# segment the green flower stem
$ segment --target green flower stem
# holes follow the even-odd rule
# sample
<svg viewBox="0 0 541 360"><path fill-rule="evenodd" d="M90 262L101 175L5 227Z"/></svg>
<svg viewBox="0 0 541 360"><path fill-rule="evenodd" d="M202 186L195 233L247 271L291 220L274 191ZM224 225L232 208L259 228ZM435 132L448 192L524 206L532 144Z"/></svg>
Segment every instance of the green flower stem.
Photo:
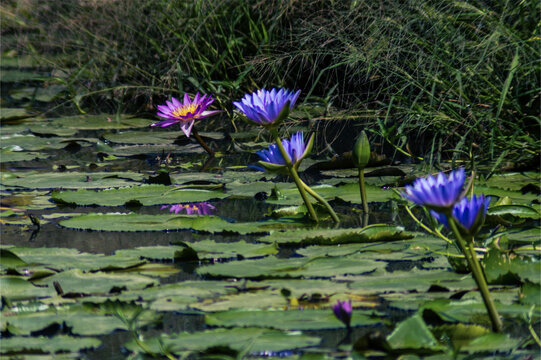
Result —
<svg viewBox="0 0 541 360"><path fill-rule="evenodd" d="M446 214L449 224L457 240L460 249L464 254L468 263L473 276L481 294L490 319L491 319L493 331L502 333L503 329L502 323L489 291L485 276L484 275L476 255L472 240L470 239L469 245L466 245L466 241L462 237L457 227L456 221L450 213Z"/></svg>
<svg viewBox="0 0 541 360"><path fill-rule="evenodd" d="M324 198L319 195L312 189L301 180L300 181L305 190L313 197L323 205L325 206L328 211L335 222L335 223L339 223L340 221L338 217L330 205Z"/></svg>
<svg viewBox="0 0 541 360"><path fill-rule="evenodd" d="M359 179L360 193L363 206L363 212L368 213L369 211L367 199L365 182L364 177L364 168L359 168Z"/></svg>
<svg viewBox="0 0 541 360"><path fill-rule="evenodd" d="M318 218L314 210L312 205L309 200L304 187L302 186L302 182L296 170L292 164L284 148L281 140L276 129L271 129L270 131L274 138L281 153L281 154L285 161L290 174L293 178L301 196L309 212L311 217L314 221L318 222Z"/></svg>

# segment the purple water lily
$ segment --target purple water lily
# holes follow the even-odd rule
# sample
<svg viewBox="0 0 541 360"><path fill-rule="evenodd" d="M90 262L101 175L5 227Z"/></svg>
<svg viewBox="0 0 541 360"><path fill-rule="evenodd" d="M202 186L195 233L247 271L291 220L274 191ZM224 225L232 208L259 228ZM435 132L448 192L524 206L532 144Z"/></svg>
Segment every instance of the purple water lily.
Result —
<svg viewBox="0 0 541 360"><path fill-rule="evenodd" d="M208 202L199 202L197 203L182 204L170 205L172 206L166 205L162 206L161 209L169 208L169 212L174 212L177 214L182 211L186 211L188 215L194 214L203 215L210 215L216 208Z"/></svg>
<svg viewBox="0 0 541 360"><path fill-rule="evenodd" d="M303 132L298 132L292 136L290 140L281 140L286 153L293 166L298 167L303 159L308 156L311 150L313 142L313 136L309 139L308 143L305 143ZM256 154L260 157L261 161L258 163L268 170L277 170L286 165L284 158L281 153L277 144L271 144L268 149L257 151Z"/></svg>
<svg viewBox="0 0 541 360"><path fill-rule="evenodd" d="M164 105L157 105L158 110L157 115L168 120L161 121L153 124L151 126L167 127L180 122L180 128L188 138L189 138L195 119L204 118L215 114L221 112L221 110L206 111L207 107L215 100L209 95L205 94L201 97L198 91L193 100L186 93L182 103L174 97Z"/></svg>
<svg viewBox="0 0 541 360"><path fill-rule="evenodd" d="M401 195L408 200L422 206L426 206L437 211L443 211L452 208L460 198L465 179L465 170L461 168L453 172L447 177L444 173L440 173L436 176L429 176L425 178L416 179L413 184L405 187L405 191Z"/></svg>
<svg viewBox="0 0 541 360"><path fill-rule="evenodd" d="M486 197L483 194L478 196L474 195L469 199L465 197L453 206L452 215L461 228L472 235L475 235L484 222L486 212L490 203L490 196ZM442 224L449 229L449 223L447 217L443 214L431 211L431 214Z"/></svg>
<svg viewBox="0 0 541 360"><path fill-rule="evenodd" d="M352 316L352 305L351 300L346 301L342 301L338 300L336 304L332 306L332 309L334 314L338 320L345 324L348 329L350 329L350 325Z"/></svg>
<svg viewBox="0 0 541 360"><path fill-rule="evenodd" d="M251 94L247 94L238 102L232 102L247 118L256 123L262 125L268 125L273 124L277 120L287 104L289 104L289 109L292 109L300 94L300 90L293 92L287 89L276 90L274 87L272 90L261 89Z"/></svg>

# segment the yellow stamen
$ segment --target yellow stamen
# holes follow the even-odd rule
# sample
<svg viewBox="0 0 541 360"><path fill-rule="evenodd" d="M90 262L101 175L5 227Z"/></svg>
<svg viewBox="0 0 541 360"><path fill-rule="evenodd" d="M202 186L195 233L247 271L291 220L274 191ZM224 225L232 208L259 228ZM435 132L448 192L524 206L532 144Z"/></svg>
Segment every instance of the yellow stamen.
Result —
<svg viewBox="0 0 541 360"><path fill-rule="evenodd" d="M183 117L190 113L194 114L195 110L197 109L196 104L191 104L189 105L184 105L180 107L177 107L172 113L173 116L178 117Z"/></svg>

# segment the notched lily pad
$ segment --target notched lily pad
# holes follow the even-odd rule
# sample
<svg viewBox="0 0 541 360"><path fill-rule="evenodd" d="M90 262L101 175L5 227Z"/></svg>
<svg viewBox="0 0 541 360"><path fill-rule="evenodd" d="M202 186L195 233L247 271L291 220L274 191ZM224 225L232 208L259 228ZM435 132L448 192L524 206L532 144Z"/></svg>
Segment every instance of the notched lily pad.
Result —
<svg viewBox="0 0 541 360"><path fill-rule="evenodd" d="M131 201L136 201L145 206L161 204L174 204L181 203L202 202L214 199L220 199L227 196L224 192L215 190L192 189L182 188L174 188L170 186L160 185L143 185L137 186L108 189L97 191L81 189L75 191L53 191L52 196L53 200L62 203L70 203L80 205L119 206Z"/></svg>
<svg viewBox="0 0 541 360"><path fill-rule="evenodd" d="M73 172L54 172L46 173L30 172L22 173L20 172L12 173L5 172L1 174L1 183L5 186L40 189L55 189L59 188L68 189L81 189L79 188L94 189L127 186L142 181L145 175L132 172L95 172L91 173Z"/></svg>
<svg viewBox="0 0 541 360"><path fill-rule="evenodd" d="M327 229L305 230L293 230L281 232L276 232L268 236L257 239L262 242L302 246L303 245L324 245L354 243L361 243L385 241L393 241L413 238L413 234L406 232L403 227L379 224L375 224L359 229Z"/></svg>
<svg viewBox="0 0 541 360"><path fill-rule="evenodd" d="M205 320L206 324L214 326L231 327L266 327L283 330L315 330L343 328L345 326L334 315L331 309L305 309L307 310L265 311L252 311L234 310L209 314L205 315ZM374 318L354 311L351 322L351 326L355 327L360 326L369 326L381 324L381 318Z"/></svg>
<svg viewBox="0 0 541 360"><path fill-rule="evenodd" d="M144 345L151 351L155 353L161 353L162 349L166 349L172 353L177 354L183 351L203 351L207 349L226 346L237 351L260 352L291 350L318 345L321 340L316 337L305 335L299 332L286 332L261 328L234 328L232 329L214 329L201 332L173 334L169 335L163 333L160 337L142 341ZM140 347L134 341L130 341L126 346L131 351L139 351Z"/></svg>

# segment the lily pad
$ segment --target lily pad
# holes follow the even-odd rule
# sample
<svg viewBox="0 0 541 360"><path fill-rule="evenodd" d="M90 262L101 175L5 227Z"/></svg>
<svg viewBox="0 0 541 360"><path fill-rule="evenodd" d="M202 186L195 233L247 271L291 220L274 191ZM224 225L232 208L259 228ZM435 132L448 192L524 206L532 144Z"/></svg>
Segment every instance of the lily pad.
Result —
<svg viewBox="0 0 541 360"><path fill-rule="evenodd" d="M255 278L285 278L306 277L329 278L339 275L352 274L358 274L370 272L382 266L384 264L369 260L365 261L361 256L355 255L344 257L295 258L283 259L268 257L257 260L246 260L238 262L233 262L204 266L197 269L197 273L204 275L218 277Z"/></svg>
<svg viewBox="0 0 541 360"><path fill-rule="evenodd" d="M17 100L27 99L40 101L43 102L48 102L52 100L56 97L63 91L66 90L66 86L56 85L51 85L47 87L24 88L12 91L10 94L11 97Z"/></svg>
<svg viewBox="0 0 541 360"><path fill-rule="evenodd" d="M243 327L267 327L275 329L288 330L317 330L343 328L344 324L338 320L330 309L316 310L310 308L305 310L269 311L250 311L236 310L214 313L205 315L205 322L209 325L215 326L230 327L236 326ZM351 322L351 326L371 326L382 323L380 318L371 317L354 310Z"/></svg>
<svg viewBox="0 0 541 360"><path fill-rule="evenodd" d="M212 199L220 199L227 196L224 192L199 189L193 189L173 188L169 186L161 185L140 185L142 186L127 187L116 189L107 189L99 191L95 191L82 189L75 191L53 191L52 196L53 200L62 203L69 203L81 205L119 206L131 201L137 201L144 206L162 204L175 204L180 203L203 202Z"/></svg>
<svg viewBox="0 0 541 360"><path fill-rule="evenodd" d="M57 118L50 120L54 126L71 129L82 130L93 130L116 129L145 128L154 122L150 119L134 118L127 115L122 115L117 119L116 115L112 114L101 114L99 115L80 115Z"/></svg>
<svg viewBox="0 0 541 360"><path fill-rule="evenodd" d="M147 231L180 230L193 230L208 233L239 234L264 234L269 233L272 226L279 226L284 223L279 221L245 222L231 223L216 216L178 215L162 214L164 215L144 215L129 213L130 214L121 213L93 214L84 215L61 221L59 225L69 228L106 231Z"/></svg>
<svg viewBox="0 0 541 360"><path fill-rule="evenodd" d="M184 351L203 351L210 348L215 348L221 346L229 347L237 351L258 352L292 350L320 344L320 339L316 337L305 335L299 332L286 332L261 328L234 328L232 329L215 329L202 332L173 334L169 335L163 334L159 337L143 341L144 345L151 351L155 353L161 353L163 348L174 354ZM134 341L130 341L126 346L131 351L137 351L139 348Z"/></svg>
<svg viewBox="0 0 541 360"><path fill-rule="evenodd" d="M116 255L158 260L173 260L177 257L178 253L184 251L188 246L195 251L199 260L209 259L210 260L241 258L259 257L276 254L278 251L276 247L272 245L260 244L253 244L242 241L228 243L218 242L211 240L203 240L180 246L166 246L140 247L133 249L118 250Z"/></svg>
<svg viewBox="0 0 541 360"><path fill-rule="evenodd" d="M48 149L60 149L65 147L72 142L76 142L82 145L88 146L93 144L93 141L86 139L62 138L58 137L50 138L40 137L32 135L26 135L14 134L16 135L2 137L1 144L2 149L13 151L20 151L25 150L32 151L36 151Z"/></svg>
<svg viewBox="0 0 541 360"><path fill-rule="evenodd" d="M54 296L56 293L52 287L39 287L34 285L30 282L18 276L0 276L0 288L2 292L1 295L6 298L12 300L32 299L44 297Z"/></svg>
<svg viewBox="0 0 541 360"><path fill-rule="evenodd" d="M305 230L292 230L281 232L276 232L270 235L257 239L262 242L295 245L299 246L316 244L320 245L329 244L363 243L385 241L392 241L413 238L412 234L405 231L403 227L380 224L375 224L363 228L351 229L327 229Z"/></svg>
<svg viewBox="0 0 541 360"><path fill-rule="evenodd" d="M392 349L396 350L417 349L443 350L445 348L440 345L423 320L420 314L416 314L411 317L399 323L395 329L387 338L387 340Z"/></svg>
<svg viewBox="0 0 541 360"><path fill-rule="evenodd" d="M90 273L84 273L78 269L74 269L61 272L59 274L35 281L36 285L48 285L51 289L53 286L53 282L58 282L65 293L90 294L107 294L113 292L118 292L124 289L141 289L149 286L153 286L158 283L155 279L145 276L134 274L102 273L104 272Z"/></svg>
<svg viewBox="0 0 541 360"><path fill-rule="evenodd" d="M13 151L2 149L0 152L0 163L11 162L26 161L30 161L38 159L45 159L51 157L51 155L43 153L35 152Z"/></svg>
<svg viewBox="0 0 541 360"><path fill-rule="evenodd" d="M123 255L113 256L108 256L97 254L82 253L75 249L57 248L23 248L13 247L3 251L9 251L16 255L28 264L47 266L56 270L77 269L85 271L98 271L96 270L108 271L124 269L138 266L146 263L138 258L140 257Z"/></svg>
<svg viewBox="0 0 541 360"><path fill-rule="evenodd" d="M125 144L158 144L165 145L174 143L177 138L183 136L181 132L169 131L125 131L127 132L115 133L108 133L103 135L103 138L110 142L114 143Z"/></svg>
<svg viewBox="0 0 541 360"><path fill-rule="evenodd" d="M53 172L45 173L31 172L21 173L23 172L11 173L5 172L1 174L1 183L5 186L10 186L37 189L55 189L59 188L68 189L78 189L82 188L91 189L118 187L131 185L144 179L144 175L132 172L96 172L92 173L72 172Z"/></svg>
<svg viewBox="0 0 541 360"><path fill-rule="evenodd" d="M47 336L29 337L14 337L2 339L2 347L0 348L0 352L4 354L29 353L33 353L37 352L42 353L49 353L54 354L58 352L77 352L86 349L96 349L101 343L100 339L85 337L74 337L63 335L52 337Z"/></svg>

